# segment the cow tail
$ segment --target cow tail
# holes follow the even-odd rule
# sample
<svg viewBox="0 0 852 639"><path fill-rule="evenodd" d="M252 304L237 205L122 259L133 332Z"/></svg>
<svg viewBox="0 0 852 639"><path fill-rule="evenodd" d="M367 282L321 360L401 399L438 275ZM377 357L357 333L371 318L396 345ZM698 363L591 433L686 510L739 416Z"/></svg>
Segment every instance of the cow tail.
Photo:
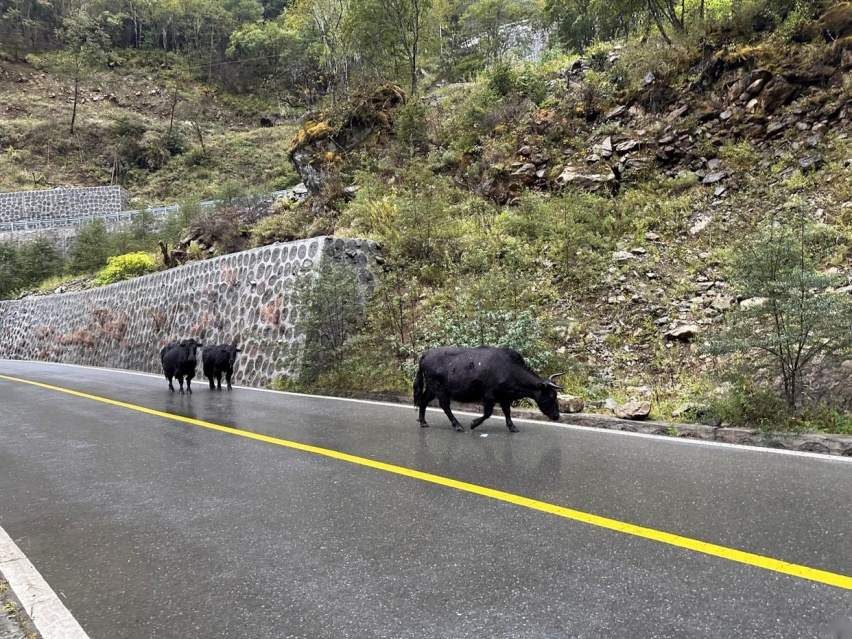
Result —
<svg viewBox="0 0 852 639"><path fill-rule="evenodd" d="M423 397L424 389L424 378L422 370L419 366L414 380L413 387L414 403L415 407L419 407L421 401Z"/></svg>

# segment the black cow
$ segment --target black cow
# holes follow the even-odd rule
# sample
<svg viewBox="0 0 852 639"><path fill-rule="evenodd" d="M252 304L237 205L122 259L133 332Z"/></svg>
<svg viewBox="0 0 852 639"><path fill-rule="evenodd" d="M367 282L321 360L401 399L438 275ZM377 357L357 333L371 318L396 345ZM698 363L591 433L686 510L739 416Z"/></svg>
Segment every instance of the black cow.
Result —
<svg viewBox="0 0 852 639"><path fill-rule="evenodd" d="M169 383L169 390L174 392L172 379L177 378L180 389L180 394L184 394L183 381L185 376L187 393L192 394L191 387L191 380L195 375L197 360L197 349L203 345L194 338L170 343L161 349L160 353L164 374Z"/></svg>
<svg viewBox="0 0 852 639"><path fill-rule="evenodd" d="M202 352L203 364L203 375L208 378L210 389L213 390L217 387L221 392L221 380L224 372L228 391L232 389L231 381L236 355L241 350L235 345L219 344L205 347ZM214 378L216 383L214 386Z"/></svg>
<svg viewBox="0 0 852 639"><path fill-rule="evenodd" d="M428 351L421 357L418 370L414 383L414 402L419 411L419 422L422 427L428 427L425 418L425 410L430 401L437 398L441 407L457 431L463 432L464 428L451 412L450 405L451 400L466 402L483 402L484 414L472 422L471 430L476 428L492 415L495 404L499 404L503 411L508 429L512 432L518 431L511 418L511 402L524 398L532 398L544 414L554 421L560 419L556 392L563 389L552 380L563 373L551 375L547 381L531 370L517 351L508 348L481 346L475 348L438 348Z"/></svg>

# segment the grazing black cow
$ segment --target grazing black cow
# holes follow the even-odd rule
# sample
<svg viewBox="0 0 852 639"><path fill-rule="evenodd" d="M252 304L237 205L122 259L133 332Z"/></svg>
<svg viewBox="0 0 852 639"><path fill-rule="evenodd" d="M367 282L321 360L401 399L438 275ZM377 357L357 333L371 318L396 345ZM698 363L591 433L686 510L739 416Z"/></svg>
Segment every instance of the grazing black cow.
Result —
<svg viewBox="0 0 852 639"><path fill-rule="evenodd" d="M169 390L174 392L172 379L177 378L180 389L180 394L184 394L183 381L185 377L187 393L192 394L191 387L191 380L195 375L197 360L197 349L203 345L193 338L178 342L172 342L161 349L160 353L164 374L169 383Z"/></svg>
<svg viewBox="0 0 852 639"><path fill-rule="evenodd" d="M213 390L217 387L221 392L221 380L224 372L228 391L232 389L231 381L236 355L241 350L235 345L219 344L205 347L202 352L203 364L203 375L208 378L210 389ZM214 378L216 383L214 386Z"/></svg>
<svg viewBox="0 0 852 639"><path fill-rule="evenodd" d="M512 432L518 431L511 418L511 402L524 398L532 398L544 414L554 421L560 419L556 392L563 389L552 380L563 373L551 375L547 381L531 370L517 351L508 348L480 346L475 348L438 348L428 351L421 357L418 370L414 383L414 402L419 411L419 422L422 427L428 427L425 418L425 410L430 401L437 398L441 407L457 431L464 432L463 428L450 409L451 400L466 402L483 402L484 414L472 422L471 430L476 428L492 415L495 404L499 404L503 411L508 429Z"/></svg>

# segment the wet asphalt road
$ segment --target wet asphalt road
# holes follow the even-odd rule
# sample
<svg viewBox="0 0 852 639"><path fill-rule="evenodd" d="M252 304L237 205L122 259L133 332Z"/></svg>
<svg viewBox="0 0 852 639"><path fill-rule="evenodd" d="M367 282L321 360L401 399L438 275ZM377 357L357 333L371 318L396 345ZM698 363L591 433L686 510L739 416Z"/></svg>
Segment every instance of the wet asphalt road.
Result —
<svg viewBox="0 0 852 639"><path fill-rule="evenodd" d="M851 591L608 530L408 477L0 378L0 522L92 638L370 638L719 637L832 637L852 619ZM19 377L460 480L627 522L844 575L852 575L852 460L800 456L519 421L520 433L511 435L497 416L474 433L456 434L442 413L428 412L431 429L419 429L414 408L238 389L213 393L198 379L192 396L169 395L165 379L107 370L0 360L0 374Z"/></svg>

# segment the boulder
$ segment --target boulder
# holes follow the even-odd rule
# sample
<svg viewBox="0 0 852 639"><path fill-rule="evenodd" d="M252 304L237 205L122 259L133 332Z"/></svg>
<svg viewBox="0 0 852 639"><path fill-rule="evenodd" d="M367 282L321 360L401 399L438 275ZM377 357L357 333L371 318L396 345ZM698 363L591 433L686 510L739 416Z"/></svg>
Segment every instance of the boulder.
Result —
<svg viewBox="0 0 852 639"><path fill-rule="evenodd" d="M780 76L776 76L767 84L761 95L760 101L764 110L768 112L772 112L790 103L795 98L799 91L798 87L795 86Z"/></svg>
<svg viewBox="0 0 852 639"><path fill-rule="evenodd" d="M557 186L560 188L572 187L580 190L591 191L595 191L605 188L611 188L618 184L614 173L604 174L586 174L579 172L576 168L567 166L555 180Z"/></svg>
<svg viewBox="0 0 852 639"><path fill-rule="evenodd" d="M651 409L651 404L647 401L631 400L616 408L614 412L616 417L621 419L636 420L645 420L649 416Z"/></svg>
<svg viewBox="0 0 852 639"><path fill-rule="evenodd" d="M619 155L623 155L629 152L634 150L638 147L640 143L635 140L627 140L616 145L615 150Z"/></svg>
<svg viewBox="0 0 852 639"><path fill-rule="evenodd" d="M762 78L758 78L746 87L745 92L750 96L754 96L759 94L767 82Z"/></svg>
<svg viewBox="0 0 852 639"><path fill-rule="evenodd" d="M578 396L560 394L557 398L560 412L563 413L579 413L583 411L585 407L585 402L583 398Z"/></svg>
<svg viewBox="0 0 852 639"><path fill-rule="evenodd" d="M604 116L604 120L609 120L618 117L624 113L628 109L624 104L613 109Z"/></svg>
<svg viewBox="0 0 852 639"><path fill-rule="evenodd" d="M700 330L698 326L694 324L685 324L669 330L664 334L664 338L671 341L690 342L698 334Z"/></svg>
<svg viewBox="0 0 852 639"><path fill-rule="evenodd" d="M804 174L819 169L823 164L823 159L818 155L809 155L799 159L797 162L800 169Z"/></svg>
<svg viewBox="0 0 852 639"><path fill-rule="evenodd" d="M754 297L745 299L740 302L740 309L747 310L759 307L766 303L769 299L762 297Z"/></svg>
<svg viewBox="0 0 852 639"><path fill-rule="evenodd" d="M719 182L727 177L728 173L725 171L717 171L719 172L708 173L702 180L702 184L706 185L713 184Z"/></svg>

